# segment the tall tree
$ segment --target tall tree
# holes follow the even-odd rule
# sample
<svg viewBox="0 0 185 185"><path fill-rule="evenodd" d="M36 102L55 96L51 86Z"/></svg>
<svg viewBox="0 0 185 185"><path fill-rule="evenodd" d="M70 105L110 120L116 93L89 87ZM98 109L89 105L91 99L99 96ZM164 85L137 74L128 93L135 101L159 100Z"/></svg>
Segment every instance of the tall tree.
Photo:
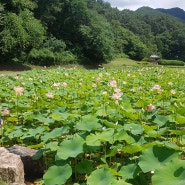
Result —
<svg viewBox="0 0 185 185"><path fill-rule="evenodd" d="M113 57L114 51L113 44L114 36L110 25L106 20L106 19L101 16L94 11L89 11L88 14L88 23L85 25L81 25L80 30L81 35L80 39L80 43L82 43L83 52L85 56L86 57L92 60L97 63L100 62L106 62L112 59Z"/></svg>
<svg viewBox="0 0 185 185"><path fill-rule="evenodd" d="M40 21L35 19L33 15L29 10L24 10L26 11L21 11L18 16L14 13L7 13L4 22L2 31L0 33L0 46L1 52L4 57L2 57L6 60L16 59L20 58L23 53L26 52L28 53L33 47L37 48L41 45L45 37L44 36L45 32L44 28L40 22Z"/></svg>

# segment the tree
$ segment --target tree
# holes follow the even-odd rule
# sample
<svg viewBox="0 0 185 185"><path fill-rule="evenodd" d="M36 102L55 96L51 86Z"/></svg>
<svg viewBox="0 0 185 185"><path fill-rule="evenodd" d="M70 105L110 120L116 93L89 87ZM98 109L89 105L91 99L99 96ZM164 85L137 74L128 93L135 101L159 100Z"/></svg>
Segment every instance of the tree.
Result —
<svg viewBox="0 0 185 185"><path fill-rule="evenodd" d="M130 31L122 27L120 23L118 21L114 21L113 20L112 25L114 29L114 39L115 37L114 43L114 47L116 51L117 54L122 53L124 53L128 55L131 59L138 60L138 61L144 59L142 58L146 57L147 51L146 45L141 42L139 38Z"/></svg>
<svg viewBox="0 0 185 185"><path fill-rule="evenodd" d="M21 56L24 52L28 53L32 48L38 48L42 43L45 37L44 36L45 32L44 28L40 22L40 21L36 20L33 15L29 10L24 10L26 11L21 11L19 15L17 15L14 13L7 13L4 22L3 28L1 32L0 33L0 48L4 59L6 60L10 60L20 58Z"/></svg>
<svg viewBox="0 0 185 185"><path fill-rule="evenodd" d="M88 20L89 18L87 25L81 25L80 27L80 31L81 35L80 40L79 40L82 45L84 56L88 58L96 63L103 62L107 62L111 60L113 58L114 52L113 42L114 38L112 30L110 24L103 17L99 15L94 11L89 11L88 14Z"/></svg>
<svg viewBox="0 0 185 185"><path fill-rule="evenodd" d="M5 0L1 0L1 3L4 4L5 8L6 11L14 13L19 14L19 12L24 10L27 9L31 11L35 9L37 5L36 0L7 0L9 1Z"/></svg>

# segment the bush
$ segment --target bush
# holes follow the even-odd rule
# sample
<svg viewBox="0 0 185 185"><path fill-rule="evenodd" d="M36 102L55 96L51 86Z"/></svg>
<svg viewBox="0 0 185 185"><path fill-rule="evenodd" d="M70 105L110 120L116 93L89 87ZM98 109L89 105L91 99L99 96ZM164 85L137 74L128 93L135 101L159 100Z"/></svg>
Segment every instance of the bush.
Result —
<svg viewBox="0 0 185 185"><path fill-rule="evenodd" d="M76 63L77 59L77 57L69 51L57 52L55 52L55 53L50 50L46 48L43 48L38 50L34 49L29 53L28 59L28 63L35 65L46 66L59 65L63 64L67 64Z"/></svg>
<svg viewBox="0 0 185 185"><path fill-rule="evenodd" d="M38 50L34 49L29 53L28 60L29 63L35 65L46 66L50 66L55 64L55 57L53 52L46 48L42 48L44 49L40 49Z"/></svg>
<svg viewBox="0 0 185 185"><path fill-rule="evenodd" d="M169 65L180 66L184 66L184 62L183 61L175 60L160 60L158 63L158 64L163 65Z"/></svg>
<svg viewBox="0 0 185 185"><path fill-rule="evenodd" d="M46 40L45 41L43 45L43 47L48 49L53 52L62 52L66 49L66 45L64 41L63 40L59 40L54 37L51 37Z"/></svg>
<svg viewBox="0 0 185 185"><path fill-rule="evenodd" d="M76 63L77 61L77 57L69 51L64 51L60 53L58 52L54 53L55 57L55 65L65 64L69 64Z"/></svg>
<svg viewBox="0 0 185 185"><path fill-rule="evenodd" d="M146 61L139 61L141 62L137 62L137 64L143 65L147 65L150 64Z"/></svg>
<svg viewBox="0 0 185 185"><path fill-rule="evenodd" d="M122 53L115 56L117 58L129 58L129 56L124 53Z"/></svg>

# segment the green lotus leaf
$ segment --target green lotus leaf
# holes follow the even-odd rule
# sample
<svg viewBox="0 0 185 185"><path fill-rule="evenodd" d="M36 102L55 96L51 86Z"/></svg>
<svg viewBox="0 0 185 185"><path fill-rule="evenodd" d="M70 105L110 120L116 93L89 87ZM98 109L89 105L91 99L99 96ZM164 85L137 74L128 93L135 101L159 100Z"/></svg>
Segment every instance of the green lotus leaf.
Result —
<svg viewBox="0 0 185 185"><path fill-rule="evenodd" d="M136 143L135 144L127 145L123 147L122 152L130 154L132 154L142 151L143 147L142 149L142 146Z"/></svg>
<svg viewBox="0 0 185 185"><path fill-rule="evenodd" d="M175 115L175 118L174 118L177 123L180 124L184 124L185 122L185 116L183 116L179 114Z"/></svg>
<svg viewBox="0 0 185 185"><path fill-rule="evenodd" d="M42 114L38 114L40 115L36 115L35 118L37 120L42 123L48 124L53 123L54 123L54 120L49 118L44 117Z"/></svg>
<svg viewBox="0 0 185 185"><path fill-rule="evenodd" d="M101 142L98 136L98 133L94 134L91 133L91 134L86 137L86 144L90 146L101 146Z"/></svg>
<svg viewBox="0 0 185 185"><path fill-rule="evenodd" d="M173 149L171 149L164 147L153 146L143 151L141 156L140 157L139 163L138 163L140 167L144 173L151 171L153 171L166 163L172 160L173 159L178 157L178 152Z"/></svg>
<svg viewBox="0 0 185 185"><path fill-rule="evenodd" d="M56 128L51 131L52 132L45 133L45 135L41 137L41 140L45 142L47 142L49 140L60 137L64 134L68 133L69 129L69 127L65 126L66 127Z"/></svg>
<svg viewBox="0 0 185 185"><path fill-rule="evenodd" d="M126 141L128 145L129 144L136 142L135 141L133 137L127 134L127 132L123 129L118 129L114 135L114 141Z"/></svg>
<svg viewBox="0 0 185 185"><path fill-rule="evenodd" d="M114 115L118 112L117 111L116 109L111 109L113 108L109 107L104 108L106 107L101 107L101 108L97 110L96 115L99 116L106 117L108 115L112 115L110 114Z"/></svg>
<svg viewBox="0 0 185 185"><path fill-rule="evenodd" d="M51 142L47 144L46 143L45 149L48 149L52 151L57 151L59 147L58 144L58 142Z"/></svg>
<svg viewBox="0 0 185 185"><path fill-rule="evenodd" d="M114 132L115 130L111 128L106 130L105 130L102 132L101 132L99 136L98 136L101 142L108 142L112 144L114 140Z"/></svg>
<svg viewBox="0 0 185 185"><path fill-rule="evenodd" d="M67 139L63 141L60 145L58 151L57 149L57 154L56 154L59 159L61 159L65 160L69 158L70 157L75 157L81 153L83 153L83 146L85 142L83 138L77 134L75 134L72 139L68 140Z"/></svg>
<svg viewBox="0 0 185 185"><path fill-rule="evenodd" d="M157 130L152 130L147 132L147 134L149 137L158 138L162 135L167 131L168 131L168 128L164 127L165 128L161 128Z"/></svg>
<svg viewBox="0 0 185 185"><path fill-rule="evenodd" d="M160 185L158 184L167 185L184 185L185 183L185 161L183 160L177 159L179 158L175 158L171 161L170 161L164 165L157 169L156 169L152 178L152 184L155 185Z"/></svg>
<svg viewBox="0 0 185 185"><path fill-rule="evenodd" d="M100 129L102 127L100 123L98 123L99 119L94 116L90 115L86 115L82 117L80 121L76 124L76 129L81 130L87 131L90 132L91 130Z"/></svg>
<svg viewBox="0 0 185 185"><path fill-rule="evenodd" d="M14 132L12 129L10 133L8 133L8 137L9 139L20 138L24 133L22 131L22 127L20 126L16 126Z"/></svg>
<svg viewBox="0 0 185 185"><path fill-rule="evenodd" d="M104 168L100 168L102 169L98 169L92 172L90 176L88 177L87 181L87 185L112 185L112 183L114 179L114 177L110 171Z"/></svg>
<svg viewBox="0 0 185 185"><path fill-rule="evenodd" d="M101 142L106 142L113 143L114 139L114 129L108 129L106 130L105 130L99 133L93 134L88 135L86 138L86 144L92 146L100 146L101 144Z"/></svg>
<svg viewBox="0 0 185 185"><path fill-rule="evenodd" d="M111 185L133 185L129 183L128 183L121 179L122 180L113 180Z"/></svg>
<svg viewBox="0 0 185 185"><path fill-rule="evenodd" d="M32 159L35 160L39 160L43 155L45 151L44 149L39 149L36 153L36 154L32 156Z"/></svg>
<svg viewBox="0 0 185 185"><path fill-rule="evenodd" d="M60 112L56 112L58 113L53 113L51 114L51 118L57 121L60 121L64 120L64 119Z"/></svg>
<svg viewBox="0 0 185 185"><path fill-rule="evenodd" d="M161 127L165 125L167 122L171 121L170 117L168 116L160 115L156 115L155 119L152 121Z"/></svg>
<svg viewBox="0 0 185 185"><path fill-rule="evenodd" d="M91 173L94 169L92 161L85 160L81 161L78 165L77 163L76 169L78 173L83 174L87 174Z"/></svg>
<svg viewBox="0 0 185 185"><path fill-rule="evenodd" d="M21 138L21 139L25 139L31 137L36 137L36 136L44 133L45 129L43 126L39 126L41 127L38 127L34 129L29 129Z"/></svg>
<svg viewBox="0 0 185 185"><path fill-rule="evenodd" d="M43 177L45 185L52 185L56 184L58 185L62 185L69 179L72 174L72 169L70 165L66 164L65 166L51 166L48 170L44 175Z"/></svg>
<svg viewBox="0 0 185 185"><path fill-rule="evenodd" d="M136 163L134 164L129 164L127 165L122 167L119 172L122 176L122 179L125 180L129 179L133 179L137 176L140 171L140 169Z"/></svg>
<svg viewBox="0 0 185 185"><path fill-rule="evenodd" d="M142 134L144 130L144 129L141 124L125 124L124 127L125 130L129 131L134 135Z"/></svg>

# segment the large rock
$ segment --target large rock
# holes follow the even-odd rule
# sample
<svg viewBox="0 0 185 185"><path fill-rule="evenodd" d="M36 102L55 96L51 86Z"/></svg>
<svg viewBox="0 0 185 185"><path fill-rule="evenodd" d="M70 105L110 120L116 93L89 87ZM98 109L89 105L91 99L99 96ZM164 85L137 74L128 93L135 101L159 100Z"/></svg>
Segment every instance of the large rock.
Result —
<svg viewBox="0 0 185 185"><path fill-rule="evenodd" d="M0 178L1 180L5 180L9 181L11 185L16 185L16 184L20 185L24 185L24 173L23 164L21 159L20 156L17 155L12 153L9 153L9 151L3 147L0 147Z"/></svg>
<svg viewBox="0 0 185 185"><path fill-rule="evenodd" d="M9 151L10 152L16 154L20 156L24 166L25 178L27 180L32 181L42 177L44 173L44 164L42 160L33 160L32 158L37 152L37 150L31 149L26 147L15 145L8 149Z"/></svg>

